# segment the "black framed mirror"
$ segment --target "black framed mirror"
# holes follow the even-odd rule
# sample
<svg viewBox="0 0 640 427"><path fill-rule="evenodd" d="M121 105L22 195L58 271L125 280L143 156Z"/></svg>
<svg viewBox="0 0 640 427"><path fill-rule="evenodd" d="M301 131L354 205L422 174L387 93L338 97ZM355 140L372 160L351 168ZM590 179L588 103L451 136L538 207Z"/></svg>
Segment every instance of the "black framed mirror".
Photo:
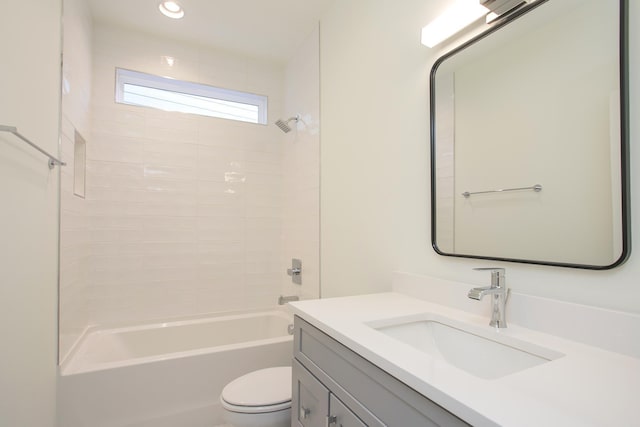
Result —
<svg viewBox="0 0 640 427"><path fill-rule="evenodd" d="M432 67L430 84L431 130L431 217L432 247L440 255L602 270L621 265L630 254L628 135L628 1L574 0L541 0L522 7L484 33L439 58Z"/></svg>

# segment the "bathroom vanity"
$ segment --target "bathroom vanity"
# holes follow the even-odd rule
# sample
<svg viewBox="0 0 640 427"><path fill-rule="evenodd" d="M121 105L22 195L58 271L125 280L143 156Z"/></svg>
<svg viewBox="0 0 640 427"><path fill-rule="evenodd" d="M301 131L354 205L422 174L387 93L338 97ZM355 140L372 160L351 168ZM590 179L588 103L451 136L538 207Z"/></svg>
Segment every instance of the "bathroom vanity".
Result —
<svg viewBox="0 0 640 427"><path fill-rule="evenodd" d="M637 398L640 394L640 349L634 338L640 333L640 316L512 293L509 302L509 328L498 329L489 326L489 302L470 301L465 295L471 285L428 278L405 278L401 281L414 282L414 289L394 285L394 292L291 303L295 316L292 412L293 426L399 426L403 427L436 426L579 426L640 425L636 414Z"/></svg>
<svg viewBox="0 0 640 427"><path fill-rule="evenodd" d="M298 426L311 427L324 427L332 425L345 427L422 426L426 427L439 426L469 426L465 422L401 382L296 315L295 320L292 409L292 415Z"/></svg>

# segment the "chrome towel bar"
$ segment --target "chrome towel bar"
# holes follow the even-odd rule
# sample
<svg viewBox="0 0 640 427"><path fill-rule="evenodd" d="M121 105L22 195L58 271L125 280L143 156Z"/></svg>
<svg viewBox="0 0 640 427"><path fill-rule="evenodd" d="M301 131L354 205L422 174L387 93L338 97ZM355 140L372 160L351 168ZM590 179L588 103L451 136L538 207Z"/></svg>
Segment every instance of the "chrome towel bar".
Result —
<svg viewBox="0 0 640 427"><path fill-rule="evenodd" d="M50 169L54 169L55 165L65 166L66 163L58 159L44 150L39 147L35 144L19 133L16 127L8 126L4 125L0 125L0 132L6 132L11 133L41 153L45 155L49 158L48 164Z"/></svg>
<svg viewBox="0 0 640 427"><path fill-rule="evenodd" d="M542 186L539 184L528 187L523 187L503 189L491 190L486 191L470 192L466 191L461 194L466 198L470 197L471 195L491 193L506 192L513 191L528 190L532 190L536 192L540 192L542 190Z"/></svg>

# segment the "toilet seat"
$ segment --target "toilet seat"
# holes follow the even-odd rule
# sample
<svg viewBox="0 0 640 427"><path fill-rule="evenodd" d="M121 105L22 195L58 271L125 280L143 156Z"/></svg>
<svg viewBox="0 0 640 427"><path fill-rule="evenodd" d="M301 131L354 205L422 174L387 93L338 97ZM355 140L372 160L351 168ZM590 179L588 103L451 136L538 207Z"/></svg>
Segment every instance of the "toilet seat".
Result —
<svg viewBox="0 0 640 427"><path fill-rule="evenodd" d="M291 408L291 401L285 402L277 405L257 406L245 406L233 405L228 403L221 399L221 403L224 409L233 412L248 414L260 414L265 413L276 412L284 410L287 410Z"/></svg>
<svg viewBox="0 0 640 427"><path fill-rule="evenodd" d="M224 388L220 397L220 401L224 409L233 412L251 414L266 413L287 410L291 407L291 367L276 367L255 371L235 379Z"/></svg>

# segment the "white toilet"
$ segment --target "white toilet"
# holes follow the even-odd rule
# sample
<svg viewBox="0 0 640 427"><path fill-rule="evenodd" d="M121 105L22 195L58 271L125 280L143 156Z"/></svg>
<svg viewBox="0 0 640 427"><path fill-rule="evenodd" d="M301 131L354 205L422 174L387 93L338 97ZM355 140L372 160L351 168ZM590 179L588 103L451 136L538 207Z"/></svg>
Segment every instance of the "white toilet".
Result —
<svg viewBox="0 0 640 427"><path fill-rule="evenodd" d="M290 367L275 367L255 371L242 376L232 381L224 387L220 397L220 401L224 410L224 420L235 427L290 427L292 376Z"/></svg>

